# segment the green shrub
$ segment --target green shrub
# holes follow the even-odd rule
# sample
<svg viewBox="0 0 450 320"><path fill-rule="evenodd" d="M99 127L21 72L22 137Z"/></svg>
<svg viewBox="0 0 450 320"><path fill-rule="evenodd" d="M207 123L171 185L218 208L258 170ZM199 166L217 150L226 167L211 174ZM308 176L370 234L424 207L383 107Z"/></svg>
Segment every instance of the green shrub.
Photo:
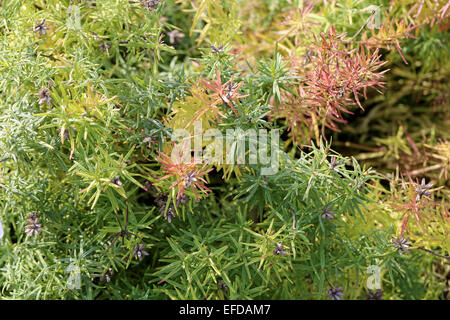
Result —
<svg viewBox="0 0 450 320"><path fill-rule="evenodd" d="M448 3L441 1L420 6L404 1L384 1L377 9L365 1L330 2L310 5L303 1L266 0L92 1L7 1L0 2L0 230L0 286L3 299L376 299L448 299L449 209L448 175L450 159L448 97ZM181 143L177 128L197 137L195 125L200 120L203 128L225 136L228 130L280 132L279 148L274 135L270 135L269 159L277 159L277 169L266 175L267 163L251 162L251 151L239 159L239 146L233 143L220 147L233 163L177 163L170 157ZM188 158L208 149L209 141L204 139ZM243 140L248 147L254 142L249 134ZM380 287L372 286L379 276Z"/></svg>

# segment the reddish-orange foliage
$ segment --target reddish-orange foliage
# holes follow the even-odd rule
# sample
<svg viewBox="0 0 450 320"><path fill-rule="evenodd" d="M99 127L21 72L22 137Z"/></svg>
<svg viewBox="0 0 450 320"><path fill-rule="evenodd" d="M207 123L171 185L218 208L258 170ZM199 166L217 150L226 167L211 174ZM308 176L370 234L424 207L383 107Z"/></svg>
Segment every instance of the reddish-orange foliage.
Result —
<svg viewBox="0 0 450 320"><path fill-rule="evenodd" d="M386 62L382 61L378 49L372 52L362 45L357 48L350 48L351 43L346 38L346 34L337 34L332 26L329 33L321 35L307 51L303 58L292 59L291 62L298 75L303 79L298 87L298 96L283 97L285 104L280 106L283 115L289 114L293 117L287 119L290 129L298 124L292 122L306 117L309 123L317 123L322 125L322 135L325 136L324 131L325 127L338 131L339 129L336 122L346 123L341 113L351 114L350 107L357 105L363 109L360 99L361 95L367 98L367 88L371 87L381 93L379 88L383 88L382 76L389 70L378 71Z"/></svg>
<svg viewBox="0 0 450 320"><path fill-rule="evenodd" d="M234 75L227 83L222 84L221 76L219 70L217 70L216 75L216 79L211 82L206 81L202 79L201 82L210 90L214 93L209 97L212 99L212 103L210 103L210 106L215 106L222 103L226 105L231 108L235 115L238 117L239 115L237 111L233 106L232 102L240 98L246 97L249 95L242 95L238 92L243 83L239 83L233 82Z"/></svg>
<svg viewBox="0 0 450 320"><path fill-rule="evenodd" d="M377 33L372 28L372 36L368 40L365 34L361 43L368 47L385 47L390 48L391 45L395 46L399 54L403 60L405 64L408 64L402 52L401 45L400 47L399 39L413 38L417 38L410 33L420 26L410 24L406 25L406 20L396 21L390 19L387 11L385 10L386 22L382 23Z"/></svg>
<svg viewBox="0 0 450 320"><path fill-rule="evenodd" d="M419 183L414 183L410 177L407 191L408 193L408 201L403 204L401 199L395 199L391 206L396 211L403 212L403 218L401 228L401 237L403 237L405 231L408 224L409 220L412 216L415 218L417 226L422 233L424 232L420 222L425 218L431 220L432 218L424 213L425 209L431 207L435 207L438 205L425 198L432 192L422 192L422 190L429 190L427 189L422 189L424 182L421 186ZM428 185L431 189L432 184ZM406 186L405 182L402 184Z"/></svg>
<svg viewBox="0 0 450 320"><path fill-rule="evenodd" d="M183 163L181 152L177 161L173 161L173 159L164 153L159 152L160 157L156 160L162 164L162 170L166 175L156 180L159 181L175 177L176 181L171 185L169 189L178 188L177 199L183 196L183 194L186 188L191 188L196 198L199 199L196 189L201 190L205 195L212 191L204 185L208 182L202 177L210 172L213 169L205 170L207 165L200 166L194 163L193 158L192 158L190 163Z"/></svg>

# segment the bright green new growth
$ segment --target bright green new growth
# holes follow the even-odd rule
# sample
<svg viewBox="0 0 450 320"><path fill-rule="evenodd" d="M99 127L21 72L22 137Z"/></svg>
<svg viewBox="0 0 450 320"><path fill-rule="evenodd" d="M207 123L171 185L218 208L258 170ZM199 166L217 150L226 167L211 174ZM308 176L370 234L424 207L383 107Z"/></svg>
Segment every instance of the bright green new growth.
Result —
<svg viewBox="0 0 450 320"><path fill-rule="evenodd" d="M351 23L344 18L346 7L331 4L315 6L304 25L289 24L281 18L308 8L302 1L213 1L209 0L181 1L23 1L13 0L0 3L0 219L5 233L0 242L0 298L9 299L327 299L330 287L343 287L344 299L367 299L370 266L379 267L383 299L445 299L447 260L423 249L446 256L449 250L448 179L448 129L440 136L418 121L400 117L408 128L421 128L429 138L419 145L419 133L413 133L413 146L401 125L397 137L385 123L383 111L388 106L402 113L407 103L388 91L384 97L370 90L368 101L377 106L354 122L376 122L370 128L340 124L341 128L361 150L381 153L382 160L363 154L346 157L332 150L336 144L344 153L348 144L329 128L324 136L319 134L321 111L300 108L298 87L306 81L299 60L321 32L328 33L333 25L337 33L347 32L363 42L366 35L356 33L371 14L353 16ZM188 129L199 110L203 111L200 121L225 133L226 129L281 129L279 170L275 175L260 176L261 165L213 166L206 179L211 192L197 200L191 188L186 188L183 199L177 199L176 187L171 187L179 176L160 181L164 174L160 153L171 154L173 131L181 126ZM420 211L419 225L412 214L404 230L402 226L410 211L396 208L415 198L413 182L399 176L399 164L415 147L432 149L443 175L425 175L435 182L432 197L424 197ZM236 112L225 103L216 105L224 116L216 118L212 104L215 93L203 84L217 80L217 69L224 84L232 78L243 97L230 102ZM425 56L435 34L427 28L418 39L401 42L404 55L409 59ZM298 111L305 140L296 144L288 119L280 110ZM402 236L414 239L408 254L395 246L392 239ZM394 46L382 54L395 57L395 70L406 68ZM414 80L409 73L398 71L387 75L387 88L396 76ZM409 4L399 4L390 17L405 17ZM441 58L432 58L425 66L435 72ZM365 8L363 1L349 1L350 8ZM184 35L171 38L168 33L176 29ZM445 119L436 121L436 127L446 129ZM432 102L439 94L435 91L426 98ZM421 114L427 124L433 116ZM367 138L371 131L379 134L373 139ZM404 171L418 170L413 164ZM444 86L439 77L435 87Z"/></svg>

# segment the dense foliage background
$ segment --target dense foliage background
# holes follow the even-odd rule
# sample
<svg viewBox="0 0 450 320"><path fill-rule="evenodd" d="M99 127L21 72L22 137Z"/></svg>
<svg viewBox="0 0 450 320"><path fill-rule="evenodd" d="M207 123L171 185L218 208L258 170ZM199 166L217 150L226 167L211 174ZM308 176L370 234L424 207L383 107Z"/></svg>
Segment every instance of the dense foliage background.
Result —
<svg viewBox="0 0 450 320"><path fill-rule="evenodd" d="M449 299L450 214L449 209L450 115L448 106L450 69L449 22L450 2L437 0L345 1L259 0L95 0L63 1L2 0L0 10L0 298L11 299ZM261 165L176 165L170 162L174 130L182 127L193 133L193 120L202 120L203 129L280 129L280 170L274 175L261 176ZM370 288L374 268L380 271L380 290Z"/></svg>

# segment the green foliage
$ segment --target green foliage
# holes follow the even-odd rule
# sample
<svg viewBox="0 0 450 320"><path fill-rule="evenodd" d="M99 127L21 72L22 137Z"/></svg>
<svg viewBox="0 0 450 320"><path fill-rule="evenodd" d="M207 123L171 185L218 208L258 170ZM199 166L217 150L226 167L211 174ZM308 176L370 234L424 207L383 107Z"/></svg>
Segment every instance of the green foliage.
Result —
<svg viewBox="0 0 450 320"><path fill-rule="evenodd" d="M383 299L448 299L449 205L450 132L448 108L448 6L443 0L418 6L409 1L380 1L380 26L370 29L369 1L329 1L312 6L303 1L272 0L60 1L11 0L0 3L0 222L5 234L0 240L0 298L5 299L330 299L329 289L342 287L344 299L367 299L371 266L379 268ZM272 175L261 175L262 163L253 164L247 152L244 163L178 164L170 156L180 141L175 132L181 128L194 135L194 120L202 120L203 130L212 129L224 136L228 129L280 131L280 147L269 154L279 154L279 169ZM236 161L237 145L223 153ZM252 137L245 135L244 143L250 145Z"/></svg>

